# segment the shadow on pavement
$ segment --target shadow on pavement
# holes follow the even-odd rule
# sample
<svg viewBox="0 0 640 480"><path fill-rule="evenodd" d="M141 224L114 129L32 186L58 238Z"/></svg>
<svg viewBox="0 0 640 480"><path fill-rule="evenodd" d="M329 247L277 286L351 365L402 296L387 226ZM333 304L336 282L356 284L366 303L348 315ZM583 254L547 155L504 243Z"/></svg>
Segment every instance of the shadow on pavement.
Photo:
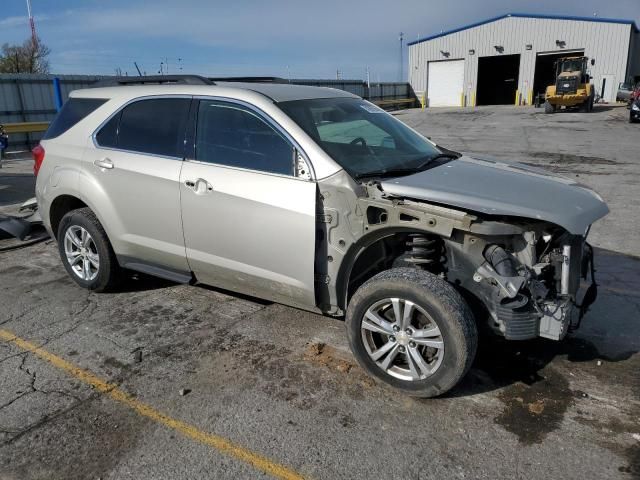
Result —
<svg viewBox="0 0 640 480"><path fill-rule="evenodd" d="M25 174L5 173L0 169L0 206L5 206L24 202L29 199L35 197L35 185L36 179L33 174Z"/></svg>

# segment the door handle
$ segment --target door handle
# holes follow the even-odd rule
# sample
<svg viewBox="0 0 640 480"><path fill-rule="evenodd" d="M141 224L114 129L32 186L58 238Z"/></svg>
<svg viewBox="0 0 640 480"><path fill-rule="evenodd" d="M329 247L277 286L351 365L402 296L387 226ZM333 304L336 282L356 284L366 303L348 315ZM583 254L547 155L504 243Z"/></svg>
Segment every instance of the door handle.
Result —
<svg viewBox="0 0 640 480"><path fill-rule="evenodd" d="M203 194L208 193L213 191L213 186L208 182L201 178L196 179L198 180L185 180L184 184L198 194Z"/></svg>
<svg viewBox="0 0 640 480"><path fill-rule="evenodd" d="M101 168L108 169L113 169L114 165L112 161L108 158L105 158L101 159L96 159L93 164Z"/></svg>

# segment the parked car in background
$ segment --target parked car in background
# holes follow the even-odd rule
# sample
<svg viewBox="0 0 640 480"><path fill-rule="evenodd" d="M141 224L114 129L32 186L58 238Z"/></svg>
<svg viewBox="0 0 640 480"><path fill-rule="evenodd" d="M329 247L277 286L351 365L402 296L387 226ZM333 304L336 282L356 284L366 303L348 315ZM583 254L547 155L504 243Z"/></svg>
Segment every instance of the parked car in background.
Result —
<svg viewBox="0 0 640 480"><path fill-rule="evenodd" d="M626 82L620 82L618 90L616 96L616 101L621 102L628 102L634 89L634 84Z"/></svg>
<svg viewBox="0 0 640 480"><path fill-rule="evenodd" d="M285 84L223 82L189 77L187 83L96 88L74 91L34 151L37 199L44 225L58 243L60 257L70 277L82 287L101 292L115 287L123 269L137 270L184 283L199 282L346 319L347 338L358 362L373 376L410 395L429 397L442 394L457 384L470 367L476 352L479 327L511 340L546 338L561 341L570 329L577 327L596 295L592 249L586 240L591 224L609 212L600 195L574 181L526 165L461 154L435 144L377 106L342 90ZM580 279L591 276L591 286L580 295ZM145 78L130 77L120 83L143 83ZM166 75L155 83L171 81Z"/></svg>
<svg viewBox="0 0 640 480"><path fill-rule="evenodd" d="M640 121L640 97L636 97L631 103L629 117L629 123L634 123Z"/></svg>
<svg viewBox="0 0 640 480"><path fill-rule="evenodd" d="M639 83L635 85L630 94L629 98L627 102L627 108L630 108L632 104L636 99L640 98L640 83Z"/></svg>

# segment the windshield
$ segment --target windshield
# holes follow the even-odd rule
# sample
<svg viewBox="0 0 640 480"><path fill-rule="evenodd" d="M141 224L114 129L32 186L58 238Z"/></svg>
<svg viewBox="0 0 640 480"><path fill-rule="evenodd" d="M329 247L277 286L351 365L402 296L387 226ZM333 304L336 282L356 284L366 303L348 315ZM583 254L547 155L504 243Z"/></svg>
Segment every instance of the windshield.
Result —
<svg viewBox="0 0 640 480"><path fill-rule="evenodd" d="M278 106L318 143L318 145L350 174L356 178L378 174L410 172L422 168L430 159L443 154L435 146L401 122L383 110L369 102L354 98L329 98L280 102Z"/></svg>
<svg viewBox="0 0 640 480"><path fill-rule="evenodd" d="M562 62L561 68L561 72L566 72L581 71L582 69L582 60L577 59L575 60L566 60Z"/></svg>

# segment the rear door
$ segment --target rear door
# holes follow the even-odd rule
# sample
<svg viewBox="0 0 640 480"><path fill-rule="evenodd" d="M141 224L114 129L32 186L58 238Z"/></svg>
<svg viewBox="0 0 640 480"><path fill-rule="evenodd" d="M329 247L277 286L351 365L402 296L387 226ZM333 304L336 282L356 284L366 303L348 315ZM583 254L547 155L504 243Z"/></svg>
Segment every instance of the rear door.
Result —
<svg viewBox="0 0 640 480"><path fill-rule="evenodd" d="M87 197L100 204L93 206L103 223L121 263L132 268L141 263L165 268L184 274L188 272L181 221L179 180L184 152L185 129L192 97L153 97L139 99L127 105L109 119L97 132L94 137L95 148L88 149L85 155L87 176L81 183Z"/></svg>
<svg viewBox="0 0 640 480"><path fill-rule="evenodd" d="M316 183L294 176L294 142L264 114L247 105L228 101L201 99L195 111L195 139L191 155L185 160L181 175L182 218L187 255L190 266L199 281L284 303L305 306L315 306L314 283L315 217Z"/></svg>

